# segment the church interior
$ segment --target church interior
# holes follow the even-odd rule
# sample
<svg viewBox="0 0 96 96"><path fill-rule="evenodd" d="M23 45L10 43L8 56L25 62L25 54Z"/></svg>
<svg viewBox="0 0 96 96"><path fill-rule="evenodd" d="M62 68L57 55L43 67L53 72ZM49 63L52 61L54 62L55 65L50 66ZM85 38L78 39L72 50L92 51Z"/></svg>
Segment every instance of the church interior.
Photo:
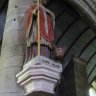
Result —
<svg viewBox="0 0 96 96"><path fill-rule="evenodd" d="M82 87L84 91L85 90L87 85L89 92L85 93L86 95L87 93L90 94L85 96L96 96L96 31L96 22L92 20L93 19L89 17L86 10L81 9L78 7L73 2L72 4L72 0L51 0L47 0L46 8L50 9L55 15L55 20L56 22L54 34L55 34L55 41L54 41L56 45L66 49L64 55L64 57L62 63L63 68L62 77L61 83L57 89L56 93L60 95L55 95L58 96L71 96L69 92L72 94L76 94L72 96L84 96L80 90L80 85L79 87L76 85L81 84ZM4 28L6 20L8 5L8 1L10 0L0 0L0 54L2 50L3 35L4 33ZM93 10L95 15L94 17L96 20L96 9ZM76 74L79 74L79 80L76 76ZM85 0L86 3L87 5L89 3L86 1L91 1L89 0ZM96 6L96 1L94 0L94 6ZM72 81L73 81L73 85L69 85L72 83L68 83ZM85 1L83 0L79 0L82 1ZM89 5L90 9L92 6L90 7ZM79 95L80 93L82 95ZM0 63L1 65L1 60ZM1 71L1 66L0 69ZM81 76L81 81L80 79ZM1 95L4 96L6 95ZM80 1L78 0L76 1ZM86 75L87 73L87 77ZM82 76L83 74L83 78ZM88 82L88 86L87 84ZM1 85L0 87L2 87ZM79 94L77 94L78 92ZM76 0L73 0L74 1ZM72 90L73 89L75 90Z"/></svg>

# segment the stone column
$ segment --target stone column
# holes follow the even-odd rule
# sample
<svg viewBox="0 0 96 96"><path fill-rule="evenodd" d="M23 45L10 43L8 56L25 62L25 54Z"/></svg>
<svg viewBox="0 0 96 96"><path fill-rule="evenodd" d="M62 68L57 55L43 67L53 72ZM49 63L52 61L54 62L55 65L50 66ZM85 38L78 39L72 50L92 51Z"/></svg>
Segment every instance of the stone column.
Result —
<svg viewBox="0 0 96 96"><path fill-rule="evenodd" d="M16 82L16 74L22 69L23 63L24 54L25 48L25 27L26 15L26 11L29 6L33 3L33 0L9 0L9 3L7 15L5 26L3 40L1 55L2 60L0 62L0 96L23 96L24 91L23 90L23 89L18 86Z"/></svg>
<svg viewBox="0 0 96 96"><path fill-rule="evenodd" d="M61 96L89 96L88 93L88 82L86 68L86 62L82 60L78 59L80 58L75 58L75 56L68 65L63 72L63 75L64 77L62 81L63 81L60 86L61 86L60 91L59 89L60 95ZM59 96L58 94L57 96Z"/></svg>

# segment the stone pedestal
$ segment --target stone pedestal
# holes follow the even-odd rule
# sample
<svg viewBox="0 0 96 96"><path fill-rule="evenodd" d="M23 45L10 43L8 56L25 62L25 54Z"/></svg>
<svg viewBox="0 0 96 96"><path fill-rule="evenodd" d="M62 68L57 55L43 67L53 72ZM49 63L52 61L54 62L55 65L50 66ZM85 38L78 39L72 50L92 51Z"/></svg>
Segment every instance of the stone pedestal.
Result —
<svg viewBox="0 0 96 96"><path fill-rule="evenodd" d="M56 84L59 80L60 78L60 74L62 71L62 65L59 63L53 61L47 58L40 56L38 56L36 57L29 62L23 66L23 70L19 73L16 75L17 79L17 83L21 85L19 86L23 86L25 90L25 95L34 96L39 96L37 95L42 96L40 95L44 96L43 95L49 96L54 94L54 88Z"/></svg>

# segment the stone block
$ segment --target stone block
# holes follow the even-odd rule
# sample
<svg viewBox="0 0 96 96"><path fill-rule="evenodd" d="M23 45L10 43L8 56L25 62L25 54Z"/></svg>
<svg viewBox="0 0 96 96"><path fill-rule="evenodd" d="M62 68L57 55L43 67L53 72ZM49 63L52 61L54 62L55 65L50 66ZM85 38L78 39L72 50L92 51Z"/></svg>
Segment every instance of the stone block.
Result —
<svg viewBox="0 0 96 96"><path fill-rule="evenodd" d="M0 75L2 78L0 81L0 94L10 93L20 93L25 92L22 90L24 89L20 87L16 82L16 74L21 71L19 70L22 68L18 67L9 67L11 68L6 68L1 70L1 75ZM0 96L1 96L2 95L0 95ZM13 96L14 96L14 95L13 94Z"/></svg>
<svg viewBox="0 0 96 96"><path fill-rule="evenodd" d="M33 95L31 94L35 93L34 92L38 94L41 92L44 96L46 92L47 96L49 94L53 95L54 93L54 89L57 83L60 79L60 76L62 75L60 75L62 71L62 65L60 63L54 62L55 61L49 59L42 56L38 56L34 58L33 59L23 66L23 70L16 75L17 79L17 83L21 85L20 86L24 87L25 91L25 95L30 95L30 94L33 96L35 95Z"/></svg>
<svg viewBox="0 0 96 96"><path fill-rule="evenodd" d="M2 57L6 59L7 58L14 56L24 56L25 48L23 44L17 44L19 43L13 45L13 43L11 46L11 44L4 47L2 51L1 52Z"/></svg>
<svg viewBox="0 0 96 96"><path fill-rule="evenodd" d="M23 94L23 92L21 93L10 93L12 92L8 93L0 94L0 96L25 96L21 94Z"/></svg>
<svg viewBox="0 0 96 96"><path fill-rule="evenodd" d="M25 41L25 37L24 30L18 30L20 29L16 30L18 29L14 30L10 30L10 32L7 32L4 37L2 47L3 48L10 44L13 45L11 44L15 45L13 44L20 44L18 45L23 44L25 45L26 44Z"/></svg>
<svg viewBox="0 0 96 96"><path fill-rule="evenodd" d="M0 67L0 69L10 68L10 67L20 67L21 68L23 66L23 59L24 59L24 56L13 56L13 57L10 57L5 60L5 58L2 58L2 63L1 64L2 66ZM3 63L3 64L2 64Z"/></svg>

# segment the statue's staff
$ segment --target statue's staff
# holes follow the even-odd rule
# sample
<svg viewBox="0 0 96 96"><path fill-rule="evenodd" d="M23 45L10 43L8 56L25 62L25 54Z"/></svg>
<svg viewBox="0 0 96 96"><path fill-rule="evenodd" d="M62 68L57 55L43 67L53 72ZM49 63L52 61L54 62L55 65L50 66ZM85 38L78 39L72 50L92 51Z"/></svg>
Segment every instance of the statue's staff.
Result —
<svg viewBox="0 0 96 96"><path fill-rule="evenodd" d="M50 57L50 51L52 51L53 47L54 35L55 19L55 17L53 13L42 5L45 5L47 1L45 0L34 0L34 4L32 4L30 8L29 7L27 13L26 32L26 46L27 44L26 48L27 46L26 51L26 59L27 57L26 61L29 61L30 59L35 57L36 56L44 56L48 58ZM42 53L41 51L42 49Z"/></svg>
<svg viewBox="0 0 96 96"><path fill-rule="evenodd" d="M40 0L38 0L37 4L38 8L38 18L37 22L38 26L38 56L40 56L40 13L39 8L40 4Z"/></svg>

